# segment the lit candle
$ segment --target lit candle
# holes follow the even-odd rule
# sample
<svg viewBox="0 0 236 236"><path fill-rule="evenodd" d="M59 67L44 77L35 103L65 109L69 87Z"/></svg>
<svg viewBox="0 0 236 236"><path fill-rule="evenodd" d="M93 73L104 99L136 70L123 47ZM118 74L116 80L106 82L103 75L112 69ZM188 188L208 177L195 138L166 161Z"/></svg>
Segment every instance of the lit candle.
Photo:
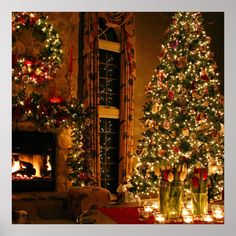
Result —
<svg viewBox="0 0 236 236"><path fill-rule="evenodd" d="M152 202L152 206L153 210L158 210L159 209L159 205L157 201L153 201L155 202Z"/></svg>
<svg viewBox="0 0 236 236"><path fill-rule="evenodd" d="M163 224L165 221L165 215L162 213L157 212L155 213L154 214L154 219L156 224Z"/></svg>
<svg viewBox="0 0 236 236"><path fill-rule="evenodd" d="M215 219L219 220L223 219L224 215L222 207L220 205L216 205L212 207L212 214Z"/></svg>
<svg viewBox="0 0 236 236"><path fill-rule="evenodd" d="M151 213L153 210L154 209L150 206L144 206L144 211L147 213Z"/></svg>
<svg viewBox="0 0 236 236"><path fill-rule="evenodd" d="M210 214L206 214L203 216L203 220L208 223L209 223L213 222L213 218Z"/></svg>
<svg viewBox="0 0 236 236"><path fill-rule="evenodd" d="M182 217L187 216L192 214L191 210L187 208L182 208L182 213L181 211Z"/></svg>
<svg viewBox="0 0 236 236"><path fill-rule="evenodd" d="M189 224L189 223L193 223L193 217L190 215L186 215L182 217L184 218L183 219L184 223Z"/></svg>
<svg viewBox="0 0 236 236"><path fill-rule="evenodd" d="M144 202L143 207L145 212L150 214L151 213L153 212L152 204L149 202Z"/></svg>

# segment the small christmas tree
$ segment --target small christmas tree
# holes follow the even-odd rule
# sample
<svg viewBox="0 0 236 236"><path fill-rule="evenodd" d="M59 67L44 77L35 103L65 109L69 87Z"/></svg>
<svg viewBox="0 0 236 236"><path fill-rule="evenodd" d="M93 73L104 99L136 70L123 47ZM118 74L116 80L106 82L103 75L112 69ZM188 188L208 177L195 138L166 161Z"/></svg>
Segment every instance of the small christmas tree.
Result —
<svg viewBox="0 0 236 236"><path fill-rule="evenodd" d="M146 91L147 101L144 105L144 115L141 120L146 130L142 134L137 150L138 162L131 179L133 187L131 191L140 194L155 194L158 189L158 184L159 180L163 180L172 183L180 181L190 184L193 188L202 187L200 188L209 187L211 198L217 198L223 190L224 133L224 101L219 89L220 83L218 79L219 75L216 71L217 66L213 58L213 54L210 50L211 37L207 36L202 24L203 20L201 14L188 12L189 13L177 13L173 15L171 24L166 33L166 40L162 45L162 49L159 59L160 61L151 80L146 87Z"/></svg>
<svg viewBox="0 0 236 236"><path fill-rule="evenodd" d="M71 136L73 142L72 147L68 155L67 161L67 165L72 169L69 175L69 179L72 181L72 185L77 186L87 186L95 184L95 181L91 167L91 160L93 156L91 151L90 142L90 133L91 119L94 112L89 108L85 108L84 103L78 103L76 108L73 106L73 112L71 126L72 129Z"/></svg>

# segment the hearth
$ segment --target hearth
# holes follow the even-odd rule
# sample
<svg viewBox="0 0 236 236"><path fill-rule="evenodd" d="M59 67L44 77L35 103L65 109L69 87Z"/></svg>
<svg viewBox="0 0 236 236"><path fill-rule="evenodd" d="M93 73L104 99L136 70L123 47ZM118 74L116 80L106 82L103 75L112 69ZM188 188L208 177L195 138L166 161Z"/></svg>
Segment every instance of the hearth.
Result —
<svg viewBox="0 0 236 236"><path fill-rule="evenodd" d="M51 191L55 190L55 167L56 145L56 139L55 134L51 133L35 132L13 131L12 134L12 188L13 192L45 191Z"/></svg>

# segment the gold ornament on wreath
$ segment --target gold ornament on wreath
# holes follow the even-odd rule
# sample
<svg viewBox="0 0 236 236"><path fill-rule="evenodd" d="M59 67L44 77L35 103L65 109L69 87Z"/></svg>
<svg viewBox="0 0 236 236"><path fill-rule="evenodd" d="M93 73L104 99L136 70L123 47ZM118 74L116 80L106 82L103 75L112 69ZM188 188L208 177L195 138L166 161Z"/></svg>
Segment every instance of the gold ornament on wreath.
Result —
<svg viewBox="0 0 236 236"><path fill-rule="evenodd" d="M62 46L62 42L57 32L54 28L53 25L48 22L47 17L43 16L39 16L35 13L29 12L13 12L12 15L12 28L13 44L12 67L12 78L14 82L19 82L36 84L40 84L52 78L53 75L59 67L63 60ZM24 55L24 50L15 50L16 46L14 41L16 34L20 34L21 30L25 30L31 32L32 29L34 35L38 35L39 40L44 46L39 53L35 56Z"/></svg>

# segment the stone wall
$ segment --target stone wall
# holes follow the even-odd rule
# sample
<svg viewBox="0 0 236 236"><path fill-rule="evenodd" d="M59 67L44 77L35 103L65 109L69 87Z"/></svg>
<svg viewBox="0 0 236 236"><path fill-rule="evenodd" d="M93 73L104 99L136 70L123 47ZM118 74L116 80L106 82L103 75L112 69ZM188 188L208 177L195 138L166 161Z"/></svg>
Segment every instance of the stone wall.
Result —
<svg viewBox="0 0 236 236"><path fill-rule="evenodd" d="M72 97L77 98L78 55L78 48L79 26L79 13L73 12L45 12L36 14L41 15L48 16L48 22L53 25L55 30L59 33L63 46L64 60L60 67L57 71L53 79L46 82L45 86L26 85L26 90L28 93L33 92L37 92L42 94L44 98L49 99L53 96L59 96L68 102ZM55 129L51 130L44 127L40 127L36 124L32 122L18 122L12 124L12 130L31 131L52 132L57 135L56 154L56 191L63 192L67 190L71 185L70 181L68 179L68 173L69 171L66 162L68 151L71 145L70 129ZM17 34L16 41L13 46L13 50L21 49L31 55L36 55L39 53L41 45L33 35L31 30L24 30L21 34ZM16 92L20 89L22 89L22 85L13 84L13 91ZM69 69L70 63L72 63L72 72L70 76Z"/></svg>

